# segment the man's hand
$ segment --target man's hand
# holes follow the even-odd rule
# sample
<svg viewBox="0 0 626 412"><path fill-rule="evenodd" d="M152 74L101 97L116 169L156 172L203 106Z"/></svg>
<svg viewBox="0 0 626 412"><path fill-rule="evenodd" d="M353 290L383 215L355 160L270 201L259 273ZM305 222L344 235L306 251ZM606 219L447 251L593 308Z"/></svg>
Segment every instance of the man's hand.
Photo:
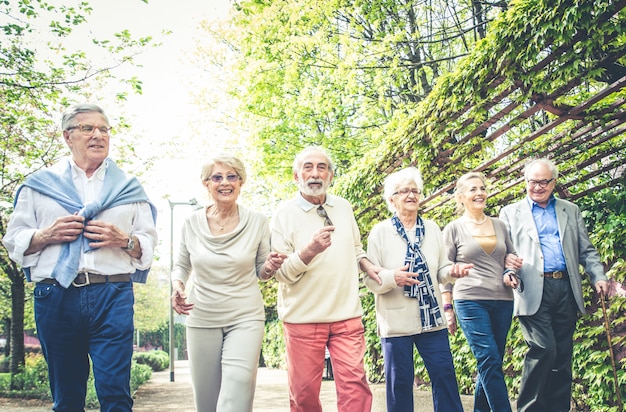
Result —
<svg viewBox="0 0 626 412"><path fill-rule="evenodd" d="M379 274L384 268L374 265L368 258L363 258L359 260L359 266L362 271L366 273L367 276L376 282L380 285L382 285L382 281L380 278Z"/></svg>
<svg viewBox="0 0 626 412"><path fill-rule="evenodd" d="M320 229L314 233L311 240L307 246L299 252L300 258L305 264L309 264L313 258L327 249L332 244L331 237L332 233L336 228L333 226L327 226Z"/></svg>
<svg viewBox="0 0 626 412"><path fill-rule="evenodd" d="M24 254L27 255L35 253L44 249L47 245L65 243L71 242L77 239L84 230L84 222L85 218L76 214L58 217L52 225L47 228L36 231L32 238L29 247Z"/></svg>
<svg viewBox="0 0 626 412"><path fill-rule="evenodd" d="M603 295L608 296L609 290L609 286L610 286L609 282L608 282L604 280L599 281L595 283L595 288L596 292L600 295L605 294Z"/></svg>
<svg viewBox="0 0 626 412"><path fill-rule="evenodd" d="M110 247L116 247L125 248L128 243L128 233L124 232L111 223L100 220L91 220L85 225L84 236L91 241L89 246L95 248Z"/></svg>
<svg viewBox="0 0 626 412"><path fill-rule="evenodd" d="M523 263L523 259L514 254L510 253L506 255L505 260L505 267L517 270L521 269Z"/></svg>

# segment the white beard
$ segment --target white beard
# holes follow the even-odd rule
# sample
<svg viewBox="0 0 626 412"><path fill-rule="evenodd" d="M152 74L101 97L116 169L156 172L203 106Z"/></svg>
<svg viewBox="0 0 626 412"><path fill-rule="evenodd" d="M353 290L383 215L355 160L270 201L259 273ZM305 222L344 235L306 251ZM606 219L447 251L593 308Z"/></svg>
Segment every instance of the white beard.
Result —
<svg viewBox="0 0 626 412"><path fill-rule="evenodd" d="M304 195L311 196L320 196L325 194L329 186L329 182L321 179L310 179L306 182L303 180L299 180L298 185L301 191ZM309 183L321 183L321 187L313 187L309 186Z"/></svg>

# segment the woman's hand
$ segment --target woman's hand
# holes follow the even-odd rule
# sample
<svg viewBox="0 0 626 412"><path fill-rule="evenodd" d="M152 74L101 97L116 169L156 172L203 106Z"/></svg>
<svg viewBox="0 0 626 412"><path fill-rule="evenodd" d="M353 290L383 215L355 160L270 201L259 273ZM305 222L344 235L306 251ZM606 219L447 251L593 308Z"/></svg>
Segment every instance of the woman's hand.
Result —
<svg viewBox="0 0 626 412"><path fill-rule="evenodd" d="M179 280L174 280L172 284L173 289L173 293L171 299L171 303L172 307L176 313L186 315L193 309L194 305L193 303L186 303L185 285Z"/></svg>
<svg viewBox="0 0 626 412"><path fill-rule="evenodd" d="M517 290L521 293L523 290L523 285L522 281L518 276L515 269L510 268L506 268L503 274L503 281L504 285Z"/></svg>
<svg viewBox="0 0 626 412"><path fill-rule="evenodd" d="M269 280L282 265L284 261L288 257L286 254L282 254L277 252L270 252L266 259L263 272L259 275L262 280Z"/></svg>
<svg viewBox="0 0 626 412"><path fill-rule="evenodd" d="M451 335L455 335L457 328L457 321L453 307L448 309L444 310L445 315L446 317L448 330Z"/></svg>
<svg viewBox="0 0 626 412"><path fill-rule="evenodd" d="M397 286L407 286L419 284L420 282L412 276L416 276L416 274L408 271L409 266L407 263L405 266L398 268L394 270L394 279Z"/></svg>
<svg viewBox="0 0 626 412"><path fill-rule="evenodd" d="M469 275L469 271L475 266L472 264L468 264L454 263L450 271L450 276L454 277L455 278L460 278L465 277Z"/></svg>

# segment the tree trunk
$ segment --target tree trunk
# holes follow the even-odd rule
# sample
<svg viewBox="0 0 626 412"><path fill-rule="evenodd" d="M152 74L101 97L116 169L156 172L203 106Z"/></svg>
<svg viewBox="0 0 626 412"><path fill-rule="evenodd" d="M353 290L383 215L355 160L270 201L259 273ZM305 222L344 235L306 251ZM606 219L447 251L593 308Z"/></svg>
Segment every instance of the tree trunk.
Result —
<svg viewBox="0 0 626 412"><path fill-rule="evenodd" d="M10 334L10 351L11 355L10 362L11 384L11 389L22 389L15 387L16 383L13 377L18 373L22 371L25 364L24 326L24 306L25 290L24 279L20 272L20 276L10 276L11 280L11 290L12 316Z"/></svg>

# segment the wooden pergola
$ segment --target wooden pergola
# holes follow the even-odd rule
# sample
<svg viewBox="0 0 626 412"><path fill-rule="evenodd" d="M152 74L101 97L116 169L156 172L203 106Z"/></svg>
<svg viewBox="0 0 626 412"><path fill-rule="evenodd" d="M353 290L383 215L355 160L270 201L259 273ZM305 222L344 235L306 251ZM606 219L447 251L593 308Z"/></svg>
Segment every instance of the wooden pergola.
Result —
<svg viewBox="0 0 626 412"><path fill-rule="evenodd" d="M444 99L450 88L434 89L439 95L424 103L423 111L408 128L372 157L376 161L362 164L352 173L351 185L369 186L374 193L381 193L380 177L408 165L418 165L422 171L427 188L422 207L424 213L435 212L449 202L459 169L481 171L492 181L491 196L500 204L508 203L521 195L523 188L523 167L530 157L549 157L558 165L575 165L561 168L557 190L560 197L574 200L601 189L614 186L619 179L623 179L626 161L625 63L626 47L622 33L626 32L626 20L623 16L626 0L611 3L611 8L572 29L573 35L565 42L557 43L552 39L542 39L531 31L524 33L529 43L542 40L541 51L533 63L526 65L518 62L498 61L499 50L494 45L493 72L473 90L474 98L469 98L461 110L448 111L432 102ZM355 204L358 218L370 220L384 212L382 203L352 199ZM475 70L469 58L462 70ZM464 74L447 81L465 81L468 75ZM532 78L542 78L541 86L533 83ZM595 27L592 34L586 27ZM584 64L579 63L584 52ZM570 69L579 64L578 70Z"/></svg>

